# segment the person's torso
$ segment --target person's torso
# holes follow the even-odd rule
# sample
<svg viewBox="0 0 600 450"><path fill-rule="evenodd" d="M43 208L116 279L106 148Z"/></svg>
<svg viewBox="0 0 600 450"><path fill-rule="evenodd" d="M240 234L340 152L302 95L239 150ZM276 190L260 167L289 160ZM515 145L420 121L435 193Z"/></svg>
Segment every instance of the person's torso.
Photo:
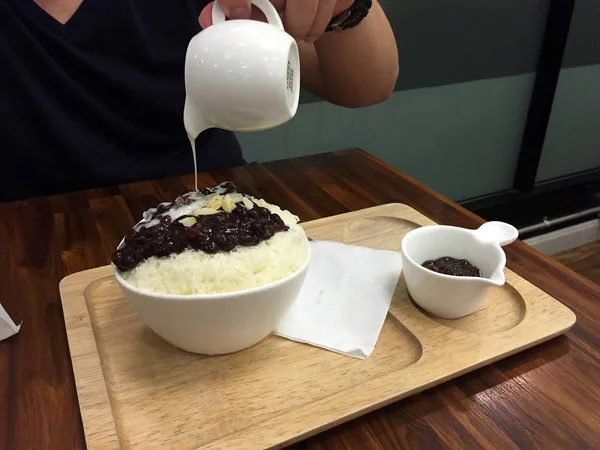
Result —
<svg viewBox="0 0 600 450"><path fill-rule="evenodd" d="M198 15L208 0L85 0L64 26L31 0L0 0L0 89L0 144L5 164L0 183L0 201L10 199L192 172L192 158L182 120L185 91L183 76L184 59L188 42L199 30ZM199 169L205 170L242 163L241 151L233 133L210 129L198 139Z"/></svg>

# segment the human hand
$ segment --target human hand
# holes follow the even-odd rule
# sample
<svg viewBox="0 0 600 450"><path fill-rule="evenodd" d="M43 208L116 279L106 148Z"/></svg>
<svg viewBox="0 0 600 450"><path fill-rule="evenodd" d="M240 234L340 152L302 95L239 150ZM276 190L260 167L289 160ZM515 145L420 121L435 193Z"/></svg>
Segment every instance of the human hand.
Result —
<svg viewBox="0 0 600 450"><path fill-rule="evenodd" d="M281 15L286 31L298 41L303 41L310 44L315 42L324 32L331 19L353 5L353 0L270 0ZM250 0L217 0L228 18L233 19L252 19L266 21L264 15L256 8L251 8ZM212 13L213 1L202 10L199 19L200 24L204 29L212 25Z"/></svg>

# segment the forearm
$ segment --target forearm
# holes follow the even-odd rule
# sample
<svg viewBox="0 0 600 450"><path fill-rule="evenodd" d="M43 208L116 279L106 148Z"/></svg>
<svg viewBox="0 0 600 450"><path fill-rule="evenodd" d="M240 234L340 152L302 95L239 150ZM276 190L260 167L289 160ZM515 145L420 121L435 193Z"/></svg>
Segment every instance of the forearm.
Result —
<svg viewBox="0 0 600 450"><path fill-rule="evenodd" d="M391 95L398 75L398 53L394 36L388 20L378 2L374 1L368 16L355 28L348 29L340 33L326 33L313 44L300 43L303 87L330 102L347 107L357 107L368 106L383 101Z"/></svg>

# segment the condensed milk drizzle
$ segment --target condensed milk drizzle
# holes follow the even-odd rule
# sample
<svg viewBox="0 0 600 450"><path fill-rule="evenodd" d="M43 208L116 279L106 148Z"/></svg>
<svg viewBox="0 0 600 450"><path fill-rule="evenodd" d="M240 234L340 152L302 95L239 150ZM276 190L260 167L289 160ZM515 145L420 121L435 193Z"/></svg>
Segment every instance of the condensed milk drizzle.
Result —
<svg viewBox="0 0 600 450"><path fill-rule="evenodd" d="M186 93L186 100L184 106L184 112L183 117L184 125L188 138L189 139L193 157L195 181L195 191L198 191L198 169L197 165L196 138L204 131L210 127L205 124L205 122L201 116L189 102ZM186 90L187 92L187 85Z"/></svg>
<svg viewBox="0 0 600 450"><path fill-rule="evenodd" d="M197 162L196 147L195 140L188 132L188 139L189 139L193 157L194 170L195 190L196 191L198 191L198 169Z"/></svg>

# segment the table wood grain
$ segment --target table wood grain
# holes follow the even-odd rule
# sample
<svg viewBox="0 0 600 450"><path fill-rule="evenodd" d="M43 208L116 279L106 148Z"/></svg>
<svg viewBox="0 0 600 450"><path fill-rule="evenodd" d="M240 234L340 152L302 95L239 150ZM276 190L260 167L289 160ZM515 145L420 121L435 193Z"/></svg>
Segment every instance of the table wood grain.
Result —
<svg viewBox="0 0 600 450"><path fill-rule="evenodd" d="M462 448L600 448L600 287L518 241L506 248L510 268L568 306L577 314L577 325L566 335L335 428L294 446L299 449ZM107 264L117 243L146 209L193 188L193 176L183 177L0 204L0 301L15 321L24 323L19 334L0 343L0 449L81 449L85 446L57 283L67 274ZM305 221L390 202L406 203L439 223L475 228L483 220L359 149L343 151L202 174L199 181L204 186L231 179L242 190L269 200L295 212Z"/></svg>

